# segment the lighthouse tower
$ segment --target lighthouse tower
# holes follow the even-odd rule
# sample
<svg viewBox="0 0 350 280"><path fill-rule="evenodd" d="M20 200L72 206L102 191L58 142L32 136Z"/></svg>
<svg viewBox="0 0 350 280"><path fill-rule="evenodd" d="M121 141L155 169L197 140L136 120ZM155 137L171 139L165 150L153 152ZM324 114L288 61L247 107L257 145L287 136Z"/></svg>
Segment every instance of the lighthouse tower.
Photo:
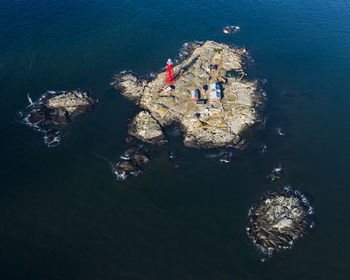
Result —
<svg viewBox="0 0 350 280"><path fill-rule="evenodd" d="M165 81L168 84L173 84L175 81L175 76L173 71L172 60L169 58L167 62L166 76Z"/></svg>

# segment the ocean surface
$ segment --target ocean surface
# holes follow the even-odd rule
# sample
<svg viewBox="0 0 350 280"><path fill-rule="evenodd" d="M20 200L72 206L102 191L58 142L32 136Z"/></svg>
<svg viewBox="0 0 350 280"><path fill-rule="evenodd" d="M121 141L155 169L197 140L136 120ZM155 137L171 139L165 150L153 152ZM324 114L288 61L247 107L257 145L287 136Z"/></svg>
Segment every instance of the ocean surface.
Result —
<svg viewBox="0 0 350 280"><path fill-rule="evenodd" d="M0 279L104 279L267 279L310 279L327 280L350 279L350 188L349 181L350 159L350 2L346 0L247 0L179 1L45 0L1 0L0 8ZM218 150L196 150L183 147L181 137L173 128L167 131L171 143L154 151L153 159L142 175L120 183L113 175L110 164L118 161L120 154L131 145L125 143L128 121L135 112L134 106L110 87L112 75L128 68L142 75L161 69L169 56L174 59L185 42L208 39L246 47L254 62L249 67L249 76L267 79L267 128L253 141L266 144L269 152L262 154L255 149L239 152L231 164L223 165L218 162ZM315 210L315 227L311 234L297 243L295 247L266 260L247 237L246 232L248 210L265 191L289 184L307 195ZM17 121L17 112L28 106L27 93L34 101L47 90L63 90L83 87L98 96L100 102L92 113L76 118L72 124L63 130L62 144L51 149L43 145L41 135ZM285 166L285 175L280 181L270 184L265 181L266 175L278 164ZM227 25L239 25L242 29L233 35L222 34L222 28ZM274 130L279 127L288 132L286 137L278 136ZM175 151L177 157L173 162L168 159L168 150Z"/></svg>

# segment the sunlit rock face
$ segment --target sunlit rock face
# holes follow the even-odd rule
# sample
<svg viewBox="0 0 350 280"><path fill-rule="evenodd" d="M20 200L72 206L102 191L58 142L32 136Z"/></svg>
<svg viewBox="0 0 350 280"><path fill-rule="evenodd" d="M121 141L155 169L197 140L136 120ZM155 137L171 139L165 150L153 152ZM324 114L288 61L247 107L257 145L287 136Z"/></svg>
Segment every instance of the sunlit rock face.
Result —
<svg viewBox="0 0 350 280"><path fill-rule="evenodd" d="M248 217L249 223L247 229L248 236L264 253L271 253L276 250L291 248L296 240L309 233L310 230L313 226L312 218L313 210L308 201L304 195L288 186L283 188L265 193L258 203L250 209Z"/></svg>

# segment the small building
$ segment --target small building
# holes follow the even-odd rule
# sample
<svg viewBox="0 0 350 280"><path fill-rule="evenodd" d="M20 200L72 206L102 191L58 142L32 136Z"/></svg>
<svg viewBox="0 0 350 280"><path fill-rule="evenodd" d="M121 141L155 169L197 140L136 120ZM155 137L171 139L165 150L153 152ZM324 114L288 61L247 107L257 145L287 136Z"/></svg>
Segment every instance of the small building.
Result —
<svg viewBox="0 0 350 280"><path fill-rule="evenodd" d="M201 105L206 104L207 99L206 101L206 99L201 99L197 101L196 102L197 105Z"/></svg>
<svg viewBox="0 0 350 280"><path fill-rule="evenodd" d="M193 101L198 101L200 97L200 93L198 89L194 90L192 90L191 95L192 102Z"/></svg>
<svg viewBox="0 0 350 280"><path fill-rule="evenodd" d="M210 94L210 98L212 102L220 102L222 97L220 84L218 83L212 83L211 86Z"/></svg>
<svg viewBox="0 0 350 280"><path fill-rule="evenodd" d="M169 86L164 88L163 89L163 94L167 95L171 93L175 88L174 86Z"/></svg>
<svg viewBox="0 0 350 280"><path fill-rule="evenodd" d="M199 113L195 113L194 115L194 119L199 119L200 115Z"/></svg>

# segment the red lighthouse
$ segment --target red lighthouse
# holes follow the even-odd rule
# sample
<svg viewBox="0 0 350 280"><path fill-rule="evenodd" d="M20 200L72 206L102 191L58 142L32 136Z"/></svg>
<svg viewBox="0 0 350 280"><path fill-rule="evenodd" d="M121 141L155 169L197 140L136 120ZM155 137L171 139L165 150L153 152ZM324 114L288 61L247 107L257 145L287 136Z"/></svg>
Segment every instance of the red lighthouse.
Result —
<svg viewBox="0 0 350 280"><path fill-rule="evenodd" d="M169 58L167 62L166 76L165 81L168 84L173 84L175 81L175 76L173 70L172 62L170 58Z"/></svg>

